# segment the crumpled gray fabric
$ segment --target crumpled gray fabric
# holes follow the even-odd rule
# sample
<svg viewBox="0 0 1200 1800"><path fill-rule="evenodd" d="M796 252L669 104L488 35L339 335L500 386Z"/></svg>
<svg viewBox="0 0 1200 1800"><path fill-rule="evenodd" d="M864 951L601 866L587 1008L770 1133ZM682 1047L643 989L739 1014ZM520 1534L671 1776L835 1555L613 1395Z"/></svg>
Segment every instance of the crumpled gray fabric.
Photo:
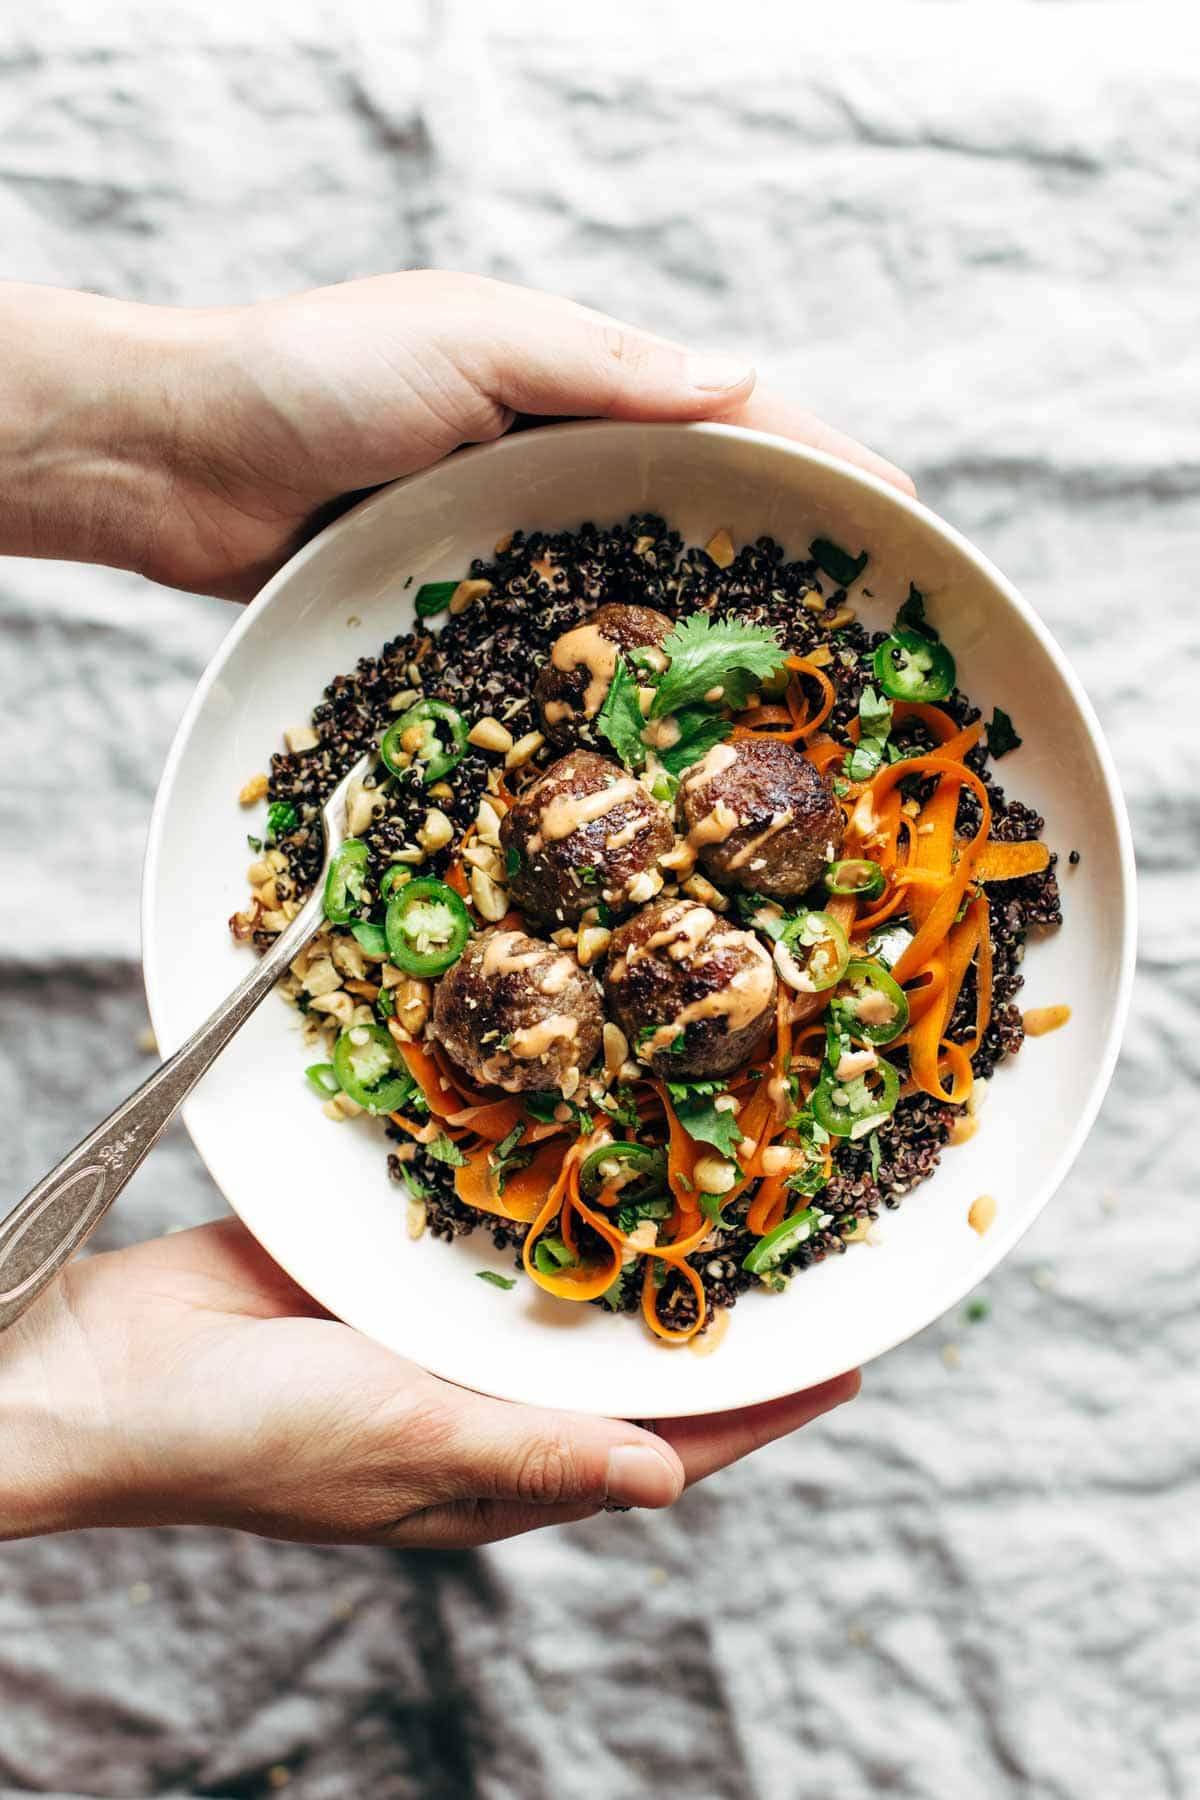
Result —
<svg viewBox="0 0 1200 1800"><path fill-rule="evenodd" d="M332 6L297 0L255 7L9 9L0 40L0 228L4 274L174 302L234 301L411 262L462 265L554 288L695 342L752 347L767 378L908 465L927 499L982 544L1040 608L1092 691L1135 813L1144 907L1140 980L1125 1053L1102 1120L1065 1190L987 1289L989 1317L951 1316L868 1371L861 1401L690 1494L671 1515L607 1517L470 1556L311 1549L198 1530L74 1535L0 1550L0 1795L379 1797L588 1800L645 1794L852 1800L867 1795L1137 1799L1200 1793L1197 1606L1200 1484L1194 1101L1200 1002L1196 941L1200 512L1200 133L1194 29L1157 8L896 6L874 21L825 9L691 4ZM106 571L0 564L4 882L0 884L6 1187L14 1196L144 1072L137 916L139 864L152 792L175 721L231 613ZM111 1245L219 1214L222 1202L177 1130L133 1182L102 1238Z"/></svg>

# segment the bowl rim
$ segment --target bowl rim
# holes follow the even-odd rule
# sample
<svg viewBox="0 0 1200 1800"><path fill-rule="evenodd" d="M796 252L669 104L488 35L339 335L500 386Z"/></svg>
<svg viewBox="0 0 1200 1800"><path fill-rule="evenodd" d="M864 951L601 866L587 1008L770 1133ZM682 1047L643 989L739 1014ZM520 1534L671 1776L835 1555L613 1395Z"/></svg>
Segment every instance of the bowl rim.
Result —
<svg viewBox="0 0 1200 1800"><path fill-rule="evenodd" d="M173 737L155 795L147 833L140 897L143 980L151 1021L157 1033L163 1020L155 996L165 988L152 922L165 822L181 766L196 722L240 641L302 568L338 537L361 528L363 518L386 503L396 488L415 490L438 479L447 461L519 459L529 437L662 433L755 443L765 452L820 466L852 485L871 491L924 524L967 561L1002 595L1037 641L1070 694L1096 754L1117 844L1117 877L1122 919L1118 983L1107 1037L1083 1106L1041 1186L1037 1201L1022 1218L990 1231L988 1264L964 1285L958 1277L950 1278L927 1317L921 1323L864 1330L862 1351L852 1366L865 1366L936 1322L1003 1262L1059 1190L1086 1142L1111 1083L1127 1023L1136 965L1137 885L1132 830L1115 763L1095 709L1071 663L1044 622L1011 581L964 534L915 497L873 473L830 453L773 433L717 422L579 420L550 424L461 449L438 463L380 487L309 539L267 580L220 642L199 679ZM739 1405L753 1406L781 1398L794 1391L783 1370L752 1385ZM214 1173L185 1108L182 1116L196 1150L231 1212L241 1216ZM252 1235L285 1271L289 1264L275 1246L273 1231L252 1230ZM420 1365L437 1378L471 1389L461 1375L444 1373L435 1358ZM503 1399L526 1400L501 1382L474 1390ZM711 1410L702 1404L678 1406L669 1416L700 1416ZM847 1371L832 1368L818 1377L820 1383ZM322 1305L321 1293L304 1281L303 1286Z"/></svg>

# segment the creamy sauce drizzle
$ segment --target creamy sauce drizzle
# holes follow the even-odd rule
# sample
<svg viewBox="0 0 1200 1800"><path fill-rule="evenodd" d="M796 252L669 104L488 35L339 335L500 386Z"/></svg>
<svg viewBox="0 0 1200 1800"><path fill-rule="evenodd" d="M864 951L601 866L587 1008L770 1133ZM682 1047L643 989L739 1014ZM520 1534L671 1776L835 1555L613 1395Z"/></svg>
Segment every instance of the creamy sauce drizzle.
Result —
<svg viewBox="0 0 1200 1800"><path fill-rule="evenodd" d="M652 819L647 815L633 820L606 839L606 850L617 851L631 844L637 836L649 828Z"/></svg>
<svg viewBox="0 0 1200 1800"><path fill-rule="evenodd" d="M564 1040L574 1040L578 1031L578 1022L573 1016L566 1014L553 1014L545 1019L512 1034L508 1047L511 1056L519 1060L533 1060L546 1054L555 1043Z"/></svg>
<svg viewBox="0 0 1200 1800"><path fill-rule="evenodd" d="M721 933L722 938L736 937L747 949L753 949L754 963L741 970L720 988L683 1007L674 1020L660 1025L645 1044L642 1054L646 1059L671 1046L678 1034L692 1024L715 1018L725 1018L728 1032L736 1032L756 1021L770 1004L774 991L774 972L770 957L762 946L747 933Z"/></svg>
<svg viewBox="0 0 1200 1800"><path fill-rule="evenodd" d="M747 841L745 845L729 857L726 867L731 871L744 866L756 853L765 844L793 821L794 813L790 808L781 812L775 813L767 827Z"/></svg>
<svg viewBox="0 0 1200 1800"><path fill-rule="evenodd" d="M619 647L593 623L586 623L560 636L553 646L551 660L554 667L566 673L582 666L588 673L588 684L583 697L583 715L590 718L598 711L606 696L615 670Z"/></svg>
<svg viewBox="0 0 1200 1800"><path fill-rule="evenodd" d="M545 957L546 952L543 947L535 945L525 950L517 950L514 946L531 943L523 933L514 930L496 933L487 943L482 961L482 974L486 977L518 972L531 968Z"/></svg>
<svg viewBox="0 0 1200 1800"><path fill-rule="evenodd" d="M726 741L714 745L696 765L688 771L684 784L691 788L703 786L737 762L738 752L732 743Z"/></svg>
<svg viewBox="0 0 1200 1800"><path fill-rule="evenodd" d="M536 984L539 992L548 996L555 996L561 993L570 981L575 966L571 956L562 953L546 969Z"/></svg>
<svg viewBox="0 0 1200 1800"><path fill-rule="evenodd" d="M693 848L699 848L707 844L724 842L741 824L739 816L722 800L718 800L713 810L699 819L687 834L686 843Z"/></svg>
<svg viewBox="0 0 1200 1800"><path fill-rule="evenodd" d="M623 961L631 965L651 955L657 950L665 947L669 956L678 961L683 961L694 954L717 922L717 915L709 909L690 902L684 902L671 911L663 925L642 943L632 945Z"/></svg>
<svg viewBox="0 0 1200 1800"><path fill-rule="evenodd" d="M540 810L540 837L546 841L557 841L570 836L579 828L600 818L620 805L643 798L643 790L636 780L625 777L591 793L581 795L564 793L547 802Z"/></svg>
<svg viewBox="0 0 1200 1800"><path fill-rule="evenodd" d="M680 740L681 729L675 716L669 714L665 717L650 721L642 731L642 741L650 747L659 750L671 749Z"/></svg>

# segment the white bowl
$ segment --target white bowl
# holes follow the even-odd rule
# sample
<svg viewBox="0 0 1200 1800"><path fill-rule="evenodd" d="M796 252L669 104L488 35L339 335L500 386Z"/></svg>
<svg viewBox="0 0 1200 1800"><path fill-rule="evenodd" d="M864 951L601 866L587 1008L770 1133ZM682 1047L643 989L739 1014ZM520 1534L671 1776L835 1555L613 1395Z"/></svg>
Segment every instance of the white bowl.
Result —
<svg viewBox="0 0 1200 1800"><path fill-rule="evenodd" d="M473 1278L480 1268L510 1268L482 1233L454 1244L406 1237L405 1202L386 1174L383 1128L367 1120L333 1126L301 1078L306 1057L293 1011L269 998L197 1089L184 1114L194 1142L235 1211L275 1258L331 1312L442 1377L509 1399L652 1419L746 1405L806 1387L868 1361L928 1325L990 1272L1031 1224L1066 1175L1094 1119L1115 1064L1134 964L1134 868L1127 817L1109 753L1089 702L1059 649L1026 602L979 552L931 512L849 465L780 439L727 427L582 423L537 430L469 451L376 494L299 551L238 620L202 678L169 755L153 813L144 883L144 958L151 1015L163 1053L173 1049L245 971L247 952L232 944L225 921L245 898L246 834L261 822L236 804L243 781L266 766L283 728L305 720L328 680L411 624L411 595L422 580L455 577L508 530L618 521L637 509L659 511L693 543L725 524L738 542L769 533L798 556L817 533L869 554L867 623L886 624L914 580L957 658L962 686L980 706L1009 709L1025 741L1000 767L1004 786L1045 815L1047 841L1060 851L1065 927L1029 948L1023 1004L1069 1003L1071 1023L997 1071L976 1137L944 1155L938 1174L879 1222L877 1247L859 1247L798 1277L783 1298L751 1292L738 1304L719 1349L705 1357L657 1344L638 1322L546 1298L523 1279L509 1292ZM982 1238L966 1222L971 1201L985 1191L997 1200L996 1222Z"/></svg>

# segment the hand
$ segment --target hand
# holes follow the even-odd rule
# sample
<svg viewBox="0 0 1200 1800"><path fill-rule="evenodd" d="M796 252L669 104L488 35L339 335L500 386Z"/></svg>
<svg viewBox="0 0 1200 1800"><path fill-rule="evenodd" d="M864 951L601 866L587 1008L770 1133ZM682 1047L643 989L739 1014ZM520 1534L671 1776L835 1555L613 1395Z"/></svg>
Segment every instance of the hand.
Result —
<svg viewBox="0 0 1200 1800"><path fill-rule="evenodd" d="M0 412L0 549L116 563L175 587L248 599L341 497L431 465L458 446L502 436L516 413L678 421L717 418L786 435L857 463L911 493L909 478L861 445L787 402L754 393L753 369L727 357L705 357L556 297L465 274L413 272L365 279L242 308L179 310L131 305L46 289L0 288L0 332L26 350L27 367Z"/></svg>
<svg viewBox="0 0 1200 1800"><path fill-rule="evenodd" d="M593 1515L607 1505L666 1507L688 1485L854 1396L860 1381L854 1373L800 1396L732 1414L663 1423L657 1436L634 1425L507 1404L443 1383L322 1313L235 1221L229 1220L75 1264L0 1341L0 1426L6 1447L0 1470L0 1538L82 1526L204 1522L295 1540L462 1548Z"/></svg>

